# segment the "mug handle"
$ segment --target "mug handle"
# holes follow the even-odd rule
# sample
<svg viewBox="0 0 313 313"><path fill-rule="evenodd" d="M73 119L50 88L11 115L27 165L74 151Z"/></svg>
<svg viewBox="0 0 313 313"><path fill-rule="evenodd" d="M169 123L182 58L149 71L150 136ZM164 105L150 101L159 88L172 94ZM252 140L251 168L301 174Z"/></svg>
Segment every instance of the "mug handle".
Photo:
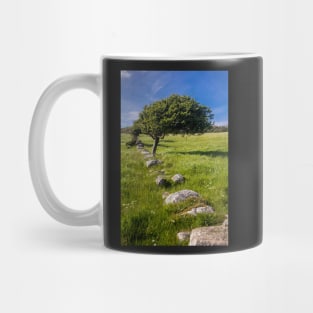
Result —
<svg viewBox="0 0 313 313"><path fill-rule="evenodd" d="M81 211L72 209L63 204L56 196L52 189L48 179L45 163L44 154L44 142L47 123L49 115L53 106L59 97L66 92L73 89L86 89L91 91L100 97L100 92L101 80L99 75L89 74L78 74L69 76L61 77L48 86L41 96L37 104L31 123L29 139L29 166L34 189L41 204L48 214L58 221L68 225L76 226L101 225L101 212L99 203L89 209Z"/></svg>

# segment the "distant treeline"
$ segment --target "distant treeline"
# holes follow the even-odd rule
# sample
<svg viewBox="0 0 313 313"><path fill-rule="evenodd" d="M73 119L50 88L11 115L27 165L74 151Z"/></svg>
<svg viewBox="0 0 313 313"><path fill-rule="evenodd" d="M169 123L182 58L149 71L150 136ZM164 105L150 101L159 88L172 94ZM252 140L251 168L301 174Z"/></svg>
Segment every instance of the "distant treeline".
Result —
<svg viewBox="0 0 313 313"><path fill-rule="evenodd" d="M213 126L208 132L218 133L219 132L228 132L228 126L219 126L213 125ZM133 127L129 126L131 127L127 127L121 128L121 133L132 134L133 134Z"/></svg>
<svg viewBox="0 0 313 313"><path fill-rule="evenodd" d="M127 127L121 128L121 133L132 134L133 132L133 127L129 126L131 127Z"/></svg>
<svg viewBox="0 0 313 313"><path fill-rule="evenodd" d="M228 126L219 126L213 125L212 129L208 132L216 132L214 133L219 132L228 132Z"/></svg>

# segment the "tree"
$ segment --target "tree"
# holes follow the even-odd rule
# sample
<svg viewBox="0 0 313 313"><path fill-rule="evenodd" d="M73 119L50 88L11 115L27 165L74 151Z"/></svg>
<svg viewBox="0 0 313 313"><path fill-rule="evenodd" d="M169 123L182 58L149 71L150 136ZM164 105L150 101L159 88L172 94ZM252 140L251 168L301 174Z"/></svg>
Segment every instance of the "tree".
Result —
<svg viewBox="0 0 313 313"><path fill-rule="evenodd" d="M154 141L152 152L155 155L160 139L163 139L168 133L175 134L180 133L185 134L204 133L213 127L213 115L210 108L200 104L194 99L188 96L182 96L177 94L173 94L167 98L157 101L145 106L139 116L138 120L134 122L133 127L140 129L141 133L149 135Z"/></svg>
<svg viewBox="0 0 313 313"><path fill-rule="evenodd" d="M130 135L131 136L131 140L125 143L129 147L133 146L138 143L138 136L140 135L141 131L140 129L133 126L131 127L126 127L121 129L121 133L125 133Z"/></svg>

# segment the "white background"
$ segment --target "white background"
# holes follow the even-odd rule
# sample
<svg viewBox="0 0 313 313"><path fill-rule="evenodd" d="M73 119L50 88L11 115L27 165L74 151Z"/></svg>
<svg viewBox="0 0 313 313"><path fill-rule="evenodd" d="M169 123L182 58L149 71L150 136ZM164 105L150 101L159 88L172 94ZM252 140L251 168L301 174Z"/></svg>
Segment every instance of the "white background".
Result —
<svg viewBox="0 0 313 313"><path fill-rule="evenodd" d="M109 0L3 0L0 5L1 64L0 123L1 161L0 165L1 203L0 235L1 251L0 302L1 312L108 312L112 313L197 312L303 312L312 312L313 308L312 187L313 168L312 129L312 75L313 71L312 16L312 5L310 1L269 0L203 1L167 0L133 1ZM99 73L100 55L111 52L172 52L201 52L206 51L251 51L261 53L264 59L264 241L261 246L247 251L220 255L178 256L130 254L111 251L102 247L100 230L96 227L76 228L59 224L46 214L35 197L28 172L27 155L27 138L33 110L40 94L51 81L60 76L80 72ZM99 102L95 96L84 91L71 92L59 100L53 112L48 126L46 152L49 175L55 191L66 204L83 210L97 202L100 196Z"/></svg>

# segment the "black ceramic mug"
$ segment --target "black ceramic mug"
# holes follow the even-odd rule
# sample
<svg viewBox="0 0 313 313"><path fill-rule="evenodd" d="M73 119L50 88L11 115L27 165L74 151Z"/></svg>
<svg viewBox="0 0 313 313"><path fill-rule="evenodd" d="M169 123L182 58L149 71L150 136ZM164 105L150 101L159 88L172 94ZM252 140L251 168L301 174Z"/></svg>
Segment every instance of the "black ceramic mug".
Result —
<svg viewBox="0 0 313 313"><path fill-rule="evenodd" d="M38 102L31 125L29 144L29 163L33 184L39 200L46 211L58 221L70 225L100 225L104 236L104 244L108 247L124 251L163 253L203 253L236 251L253 247L261 243L262 239L262 58L256 54L244 53L220 53L195 56L171 57L107 56L103 58L101 74L86 74L69 76L58 79L45 90ZM88 210L80 211L66 207L55 195L48 181L43 154L45 130L50 110L60 95L76 87L90 90L101 97L102 117L102 198L99 204Z"/></svg>

